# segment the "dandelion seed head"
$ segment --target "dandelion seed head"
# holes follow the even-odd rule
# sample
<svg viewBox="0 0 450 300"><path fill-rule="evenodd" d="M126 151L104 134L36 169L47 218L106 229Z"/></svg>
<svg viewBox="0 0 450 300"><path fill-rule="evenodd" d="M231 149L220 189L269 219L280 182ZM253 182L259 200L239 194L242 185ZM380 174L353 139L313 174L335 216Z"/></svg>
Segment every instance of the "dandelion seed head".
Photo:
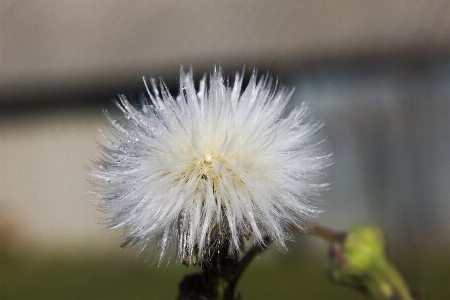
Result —
<svg viewBox="0 0 450 300"><path fill-rule="evenodd" d="M105 113L115 140L100 132L109 145L100 147L105 157L94 162L94 168L88 169L97 188L98 206L104 211L107 225L110 229L125 228L123 245L132 245L142 252L153 240L158 242L159 260L172 251L180 261L197 262L208 258L212 252L226 250L232 256L240 254L247 239L263 245L266 234L279 249L285 249L285 242L291 238L290 225L301 227L302 222L316 216L318 211L313 200L323 186L323 170L329 163L329 156L321 154L320 145L313 141L321 125L306 119L306 106L302 105L288 113L286 108L293 91L275 82L268 76L263 76L258 80L254 70L246 88L242 91L243 77L237 72L232 86L225 82L220 68L215 68L208 80L206 76L200 81L199 90L195 88L192 69L187 73L181 68L179 81L180 87L179 95L174 99L162 81L159 88L153 79L147 87L148 98L143 98L140 108L136 108L122 95L116 103L123 113L126 120L120 121Z"/></svg>

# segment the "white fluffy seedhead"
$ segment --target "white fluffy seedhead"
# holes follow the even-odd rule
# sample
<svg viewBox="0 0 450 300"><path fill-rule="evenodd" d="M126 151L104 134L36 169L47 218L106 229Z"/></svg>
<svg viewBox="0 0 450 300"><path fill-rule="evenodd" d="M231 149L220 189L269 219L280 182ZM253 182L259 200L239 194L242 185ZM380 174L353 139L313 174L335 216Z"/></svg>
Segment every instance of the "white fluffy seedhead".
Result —
<svg viewBox="0 0 450 300"><path fill-rule="evenodd" d="M322 187L323 168L329 164L329 156L322 156L313 138L320 126L304 119L306 108L305 104L286 115L285 110L293 91L273 83L270 77L262 77L258 82L255 70L242 94L242 76L237 72L232 86L225 82L220 69L215 68L207 82L206 75L200 83L199 90L195 90L192 69L186 74L182 67L179 80L180 92L175 100L162 82L159 89L151 80L152 92L147 88L149 100L145 99L139 109L133 107L125 97L121 96L116 104L122 111L127 121L121 123L105 112L117 141L113 141L102 134L110 146L101 146L105 158L95 162L95 169L89 169L90 174L96 178L95 183L101 190L96 194L99 198L98 205L105 212L109 228L125 228L124 244L134 245L141 251L153 241L158 241L160 260L169 250L176 252L179 259L189 264L208 259L214 252L226 250L232 256L239 254L248 239L262 244L265 234L281 249L285 249L285 241L290 238L289 226L301 226L302 221L315 216L317 211L311 200Z"/></svg>

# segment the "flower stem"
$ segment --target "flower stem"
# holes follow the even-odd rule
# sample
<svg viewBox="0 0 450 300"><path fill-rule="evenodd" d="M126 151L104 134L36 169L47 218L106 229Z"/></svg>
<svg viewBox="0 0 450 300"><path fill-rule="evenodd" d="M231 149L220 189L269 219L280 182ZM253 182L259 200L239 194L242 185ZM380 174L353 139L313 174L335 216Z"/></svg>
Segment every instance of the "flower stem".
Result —
<svg viewBox="0 0 450 300"><path fill-rule="evenodd" d="M203 270L200 274L187 275L180 284L179 289L179 293L178 300L204 299L227 300L236 300L241 299L240 296L235 297L235 289L244 271L258 254L263 251L269 246L271 242L270 238L266 236L261 244L256 244L244 255L240 261L227 255L223 255L218 254L213 256L209 262L200 264ZM224 248L220 253L227 253Z"/></svg>
<svg viewBox="0 0 450 300"><path fill-rule="evenodd" d="M265 236L262 244L255 244L244 256L239 262L235 271L235 273L232 279L229 284L229 288L233 295L236 286L240 278L247 267L254 259L258 254L262 252L271 244L271 240L269 236Z"/></svg>
<svg viewBox="0 0 450 300"><path fill-rule="evenodd" d="M352 228L347 232L339 232L324 226L312 223L304 223L300 229L291 225L292 231L312 234L326 241L330 246L330 264L329 277L335 283L348 286L363 292L377 300L413 300L409 288L396 268L387 261L385 254L385 238L380 228L373 226L359 225ZM234 258L226 255L227 251L221 251L213 255L210 262L201 264L204 273L187 276L180 285L180 300L197 299L238 300L241 296L235 297L235 289L243 273L256 256L267 248L271 243L269 236L265 236L261 244L256 244L238 261Z"/></svg>
<svg viewBox="0 0 450 300"><path fill-rule="evenodd" d="M314 235L324 240L329 243L341 242L345 240L346 234L345 232L338 232L330 228L317 224L309 222L305 222L304 224L303 222L303 232Z"/></svg>

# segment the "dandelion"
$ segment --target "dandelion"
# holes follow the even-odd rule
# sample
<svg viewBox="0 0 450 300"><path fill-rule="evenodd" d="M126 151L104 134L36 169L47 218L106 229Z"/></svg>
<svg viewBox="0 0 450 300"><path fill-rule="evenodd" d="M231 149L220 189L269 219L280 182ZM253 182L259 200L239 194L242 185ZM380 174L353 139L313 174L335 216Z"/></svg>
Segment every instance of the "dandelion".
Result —
<svg viewBox="0 0 450 300"><path fill-rule="evenodd" d="M305 120L306 106L302 105L288 114L286 110L293 91L275 83L268 75L257 79L256 70L252 73L249 83L241 94L243 77L237 72L232 86L222 75L221 69L214 68L209 80L204 76L197 91L194 85L192 68L187 74L181 67L179 82L179 95L174 99L162 81L159 88L151 79L151 91L146 84L149 99L143 97L141 107L136 108L122 95L116 103L126 117L122 123L105 112L115 139L110 139L100 131L110 145L101 147L104 158L94 162L95 168L89 170L97 187L98 206L105 212L107 226L112 229L124 228L124 245L129 244L142 251L156 240L160 260L168 253L175 252L181 261L190 264L205 260L218 251L227 251L228 255L234 257L242 252L248 240L263 245L265 235L280 249L284 250L286 241L290 239L292 226L302 227L302 222L316 216L318 212L313 200L324 185L320 183L329 156L320 155L319 144L313 141L321 125Z"/></svg>

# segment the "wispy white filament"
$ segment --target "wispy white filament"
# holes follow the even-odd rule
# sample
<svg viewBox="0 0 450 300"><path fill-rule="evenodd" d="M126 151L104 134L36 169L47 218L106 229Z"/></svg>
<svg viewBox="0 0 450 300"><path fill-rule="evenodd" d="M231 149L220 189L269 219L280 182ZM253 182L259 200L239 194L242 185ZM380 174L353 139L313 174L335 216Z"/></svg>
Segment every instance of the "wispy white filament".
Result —
<svg viewBox="0 0 450 300"><path fill-rule="evenodd" d="M320 181L323 169L329 162L327 156L321 156L313 139L320 125L305 121L305 105L287 114L285 110L293 91L273 83L271 77L262 77L258 82L255 70L242 94L242 75L236 74L233 86L225 82L220 69L215 69L208 80L204 77L197 92L194 85L192 69L187 74L181 69L179 81L180 93L175 100L162 83L159 90L152 79L152 91L148 90L149 100L144 100L140 109L134 108L123 95L116 104L123 112L127 121L121 123L105 112L117 140L113 141L102 134L110 145L101 147L105 158L95 162L96 168L88 171L96 178L95 183L101 190L97 193L100 208L106 212L108 225L112 228L125 228L124 240L142 251L151 241L158 240L160 259L173 247L181 260L193 262L206 258L226 245L229 253L240 253L245 240L252 239L261 244L266 233L279 248L284 248L286 240L290 237L289 225L301 226L301 222L314 216L317 211L311 200L321 187Z"/></svg>

